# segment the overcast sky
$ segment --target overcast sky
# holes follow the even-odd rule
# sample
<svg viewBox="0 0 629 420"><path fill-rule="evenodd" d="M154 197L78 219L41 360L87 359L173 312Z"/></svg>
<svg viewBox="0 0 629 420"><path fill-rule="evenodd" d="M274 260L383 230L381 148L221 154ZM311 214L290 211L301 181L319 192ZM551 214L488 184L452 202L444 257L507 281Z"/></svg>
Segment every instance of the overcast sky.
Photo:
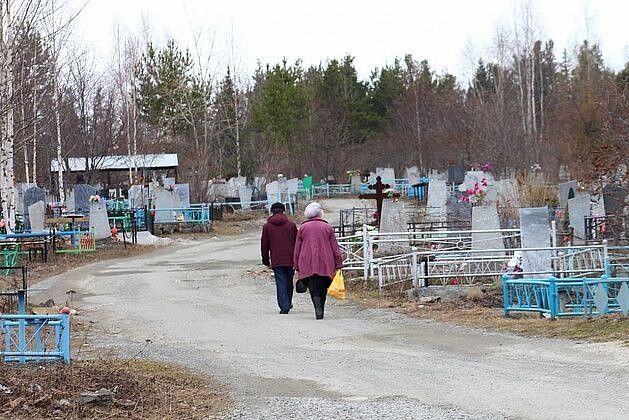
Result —
<svg viewBox="0 0 629 420"><path fill-rule="evenodd" d="M437 72L447 71L466 81L478 56L490 57L492 40L499 26L511 26L520 3L509 0L378 0L265 0L90 0L79 18L75 31L82 44L93 49L99 61L106 62L112 48L114 27L118 26L140 34L143 20L150 23L152 38L159 44L171 36L185 45L190 44L193 32L203 29L205 46L213 43L213 65L222 68L227 61L232 44L241 71L252 72L257 61L275 63L286 57L290 62L300 57L307 65L350 54L355 56L355 63L361 77L366 79L374 67L380 67L408 53L419 59L426 59ZM586 37L601 43L606 64L617 71L629 60L629 0L549 0L533 2L543 39L553 38L556 45L556 55L560 58L563 47L570 51Z"/></svg>

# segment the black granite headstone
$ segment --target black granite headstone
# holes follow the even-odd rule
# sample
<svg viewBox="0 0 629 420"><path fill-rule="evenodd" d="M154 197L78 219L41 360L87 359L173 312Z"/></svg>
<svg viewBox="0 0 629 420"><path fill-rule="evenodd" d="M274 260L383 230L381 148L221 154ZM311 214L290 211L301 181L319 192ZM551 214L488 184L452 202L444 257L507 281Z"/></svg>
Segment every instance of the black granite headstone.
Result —
<svg viewBox="0 0 629 420"><path fill-rule="evenodd" d="M610 215L621 214L625 203L626 198L628 193L626 189L621 187L616 184L607 184L603 189L603 197L605 212L606 215Z"/></svg>
<svg viewBox="0 0 629 420"><path fill-rule="evenodd" d="M465 166L458 164L456 165L452 165L448 166L448 183L453 184L460 184L464 182L465 176Z"/></svg>

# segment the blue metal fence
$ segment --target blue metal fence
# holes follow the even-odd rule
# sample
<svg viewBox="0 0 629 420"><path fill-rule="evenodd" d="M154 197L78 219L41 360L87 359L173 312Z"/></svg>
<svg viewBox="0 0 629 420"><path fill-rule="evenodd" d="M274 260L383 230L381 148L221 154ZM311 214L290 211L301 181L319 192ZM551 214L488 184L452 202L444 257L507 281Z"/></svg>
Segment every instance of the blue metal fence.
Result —
<svg viewBox="0 0 629 420"><path fill-rule="evenodd" d="M20 314L16 315L0 315L0 337L4 336L4 348L0 353L0 361L25 363L27 362L62 361L70 364L70 324L69 315L31 315Z"/></svg>
<svg viewBox="0 0 629 420"><path fill-rule="evenodd" d="M613 278L604 275L600 278L564 278L560 279L553 277L542 279L523 278L519 279L512 279L507 275L503 275L503 305L505 316L514 311L535 312L547 314L552 318L570 316L581 316L602 315L612 313L621 313L629 316L629 277Z"/></svg>

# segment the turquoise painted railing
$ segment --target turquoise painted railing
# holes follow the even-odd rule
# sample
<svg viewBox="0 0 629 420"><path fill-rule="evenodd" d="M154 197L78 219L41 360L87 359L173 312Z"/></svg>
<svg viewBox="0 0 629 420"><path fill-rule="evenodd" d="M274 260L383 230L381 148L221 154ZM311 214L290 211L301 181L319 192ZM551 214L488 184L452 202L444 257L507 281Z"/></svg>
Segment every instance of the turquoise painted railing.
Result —
<svg viewBox="0 0 629 420"><path fill-rule="evenodd" d="M552 318L570 316L583 316L602 315L612 313L621 313L625 316L629 316L629 277L615 278L604 275L600 278L559 278L552 277L541 279L524 278L512 279L507 275L503 275L503 308L506 316L513 311L535 312L548 314Z"/></svg>

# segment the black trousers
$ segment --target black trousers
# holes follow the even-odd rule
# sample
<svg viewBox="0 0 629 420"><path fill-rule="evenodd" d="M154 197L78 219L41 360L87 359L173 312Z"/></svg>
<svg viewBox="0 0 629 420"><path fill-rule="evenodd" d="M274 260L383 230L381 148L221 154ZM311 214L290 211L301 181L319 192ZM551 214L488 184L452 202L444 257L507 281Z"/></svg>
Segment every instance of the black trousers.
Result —
<svg viewBox="0 0 629 420"><path fill-rule="evenodd" d="M307 282L312 301L316 312L319 308L321 312L323 312L325 304L328 289L332 283L332 279L328 277L324 276L315 275L307 278Z"/></svg>

